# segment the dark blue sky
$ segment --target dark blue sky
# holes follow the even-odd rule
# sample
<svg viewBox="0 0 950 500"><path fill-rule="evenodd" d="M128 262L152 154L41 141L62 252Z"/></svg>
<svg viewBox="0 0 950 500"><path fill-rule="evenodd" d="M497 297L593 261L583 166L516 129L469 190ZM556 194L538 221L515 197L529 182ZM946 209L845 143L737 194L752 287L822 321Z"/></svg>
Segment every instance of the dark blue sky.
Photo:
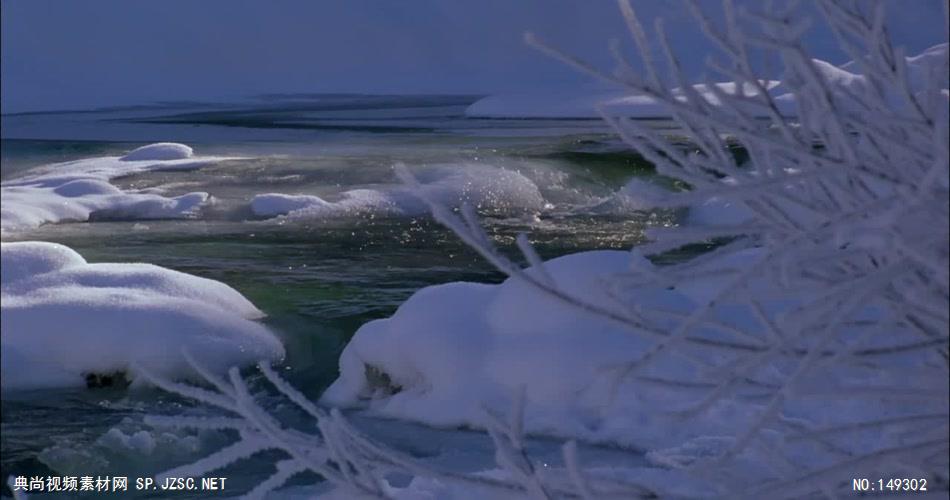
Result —
<svg viewBox="0 0 950 500"><path fill-rule="evenodd" d="M486 93L579 85L590 80L526 47L520 38L529 29L576 53L609 67L607 40L625 35L615 3L607 0L199 0L130 1L126 0L2 0L2 108L5 113L29 110L73 108L182 99L221 100L267 92ZM941 0L891 0L889 14L895 38L914 52L943 41L943 9ZM634 2L645 19L663 15L679 52L690 56L687 66L698 76L706 45L677 2L642 0ZM842 63L842 56L830 50L830 36L815 30L809 41L819 56ZM704 6L715 11L716 2L706 2Z"/></svg>

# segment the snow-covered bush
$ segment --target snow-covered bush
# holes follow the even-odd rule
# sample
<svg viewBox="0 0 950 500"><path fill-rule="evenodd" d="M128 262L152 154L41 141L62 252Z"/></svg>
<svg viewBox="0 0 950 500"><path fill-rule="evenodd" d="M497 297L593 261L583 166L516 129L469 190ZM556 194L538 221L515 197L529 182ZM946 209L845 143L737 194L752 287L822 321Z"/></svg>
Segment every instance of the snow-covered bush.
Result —
<svg viewBox="0 0 950 500"><path fill-rule="evenodd" d="M652 230L652 242L631 253L628 266L614 266L615 252L543 264L524 236L517 242L531 269L524 269L497 250L468 206L456 213L419 190L435 216L510 278L497 289L453 286L440 290L460 297L449 301L432 289L421 291L390 319L361 328L343 355L340 379L328 394L332 403L363 404L389 415L411 416L413 403L457 405L456 397L486 413L451 417L487 430L497 446L498 473L466 475L436 470L371 441L351 427L338 411L317 407L263 366L265 378L318 423L313 433L286 428L257 404L236 370L227 381L208 376L217 392L153 379L158 385L228 410L238 417L202 420L152 418L153 424L235 429L241 441L210 457L166 474L200 475L262 450L281 449L287 457L252 494L261 495L306 469L351 492L390 498L406 493L386 482L396 472L437 482L538 497L626 498L683 494L683 481L702 485L686 495L765 498L828 496L854 491L852 478L914 478L928 480L928 490L947 489L950 264L950 165L946 43L909 58L888 39L882 4L821 0L817 4L852 62L840 68L810 58L799 42L807 25L792 9L761 12L723 4L725 21L720 27L691 3L693 14L721 54L708 67L742 92L727 92L711 79L700 93L680 72L659 21L651 40L628 2L619 3L645 70L637 72L617 47L618 71L605 73L528 35L528 43L568 63L664 105L690 143L684 147L605 104L599 111L626 143L655 164L658 173L685 182L690 190L651 198L658 207L690 206L699 214L679 227ZM507 379L455 394L434 383L450 349L415 358L397 349L374 349L374 343L401 344L429 336L426 347L450 342L445 306L455 307L485 333L462 336L467 354L482 355L500 371L520 361L559 363L558 356L530 355L543 341L562 342L577 356L566 370L596 390L599 403L584 407L587 388L562 394L560 406L598 430L638 429L627 445L644 447L650 463L678 473L664 481L635 481L581 467L573 441L564 446L564 468L539 467L525 452L522 435L552 428L534 402L558 403L545 384L513 370ZM713 239L721 243L714 250L679 264L656 267L643 257ZM779 87L769 89L753 60L764 52L778 59L784 69ZM504 360L514 337L534 332L518 359ZM498 416L497 396L507 391L514 404L507 419ZM605 356L577 339L594 346L603 341L628 348ZM598 270L597 280L581 279L567 261ZM553 426L566 437L589 438L567 426ZM405 168L399 171L409 186L419 186Z"/></svg>

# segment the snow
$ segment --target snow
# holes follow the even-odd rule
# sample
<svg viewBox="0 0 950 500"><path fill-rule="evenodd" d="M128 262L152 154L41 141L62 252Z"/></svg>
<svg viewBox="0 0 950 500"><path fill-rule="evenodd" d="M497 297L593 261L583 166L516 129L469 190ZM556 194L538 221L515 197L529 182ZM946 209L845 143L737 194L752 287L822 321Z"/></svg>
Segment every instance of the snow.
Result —
<svg viewBox="0 0 950 500"><path fill-rule="evenodd" d="M476 163L463 163L448 165L437 165L422 169L415 175L426 197L448 206L458 206L464 202L483 210L507 213L525 213L538 212L544 208L545 202L536 184L517 171ZM263 217L286 215L293 218L321 218L360 215L369 213L390 216L411 216L427 214L428 207L412 189L402 185L386 185L373 188L357 189L342 192L338 201L328 201L316 196L269 193L255 196L250 203L254 214Z"/></svg>
<svg viewBox="0 0 950 500"><path fill-rule="evenodd" d="M124 161L166 160L176 160L190 158L193 156L193 149L183 144L173 143L157 143L137 148L120 158Z"/></svg>
<svg viewBox="0 0 950 500"><path fill-rule="evenodd" d="M407 419L434 426L484 427L484 409L505 413L510 410L515 393L524 390L526 432L652 451L657 464L685 463L710 453L710 447L727 445L762 412L762 400L725 397L688 424L676 412L697 403L707 393L702 387L674 389L655 380L694 380L703 378L689 355L700 357L713 366L728 362L730 355L704 346L677 346L677 352L657 359L637 377L619 379L617 367L638 360L656 339L597 315L565 304L514 277L498 285L457 282L423 288L402 304L392 317L368 322L358 330L340 357L340 376L320 398L327 405L364 408L374 415ZM614 293L624 274L656 271L652 264L635 253L616 251L591 251L564 256L544 263L545 270L564 293L578 300L622 314L636 304L646 310L668 311L656 328L664 332L674 331L680 318L708 303L726 283L721 276L699 277L667 287L625 287L623 295ZM806 398L784 408L788 417L821 423L832 415L839 422L848 415L860 420L885 412L873 402ZM753 281L749 286L771 319L794 308L801 300ZM755 331L756 314L741 304L715 305L713 316L723 323ZM762 250L754 248L722 256L709 266L727 273L745 270L761 258ZM869 369L850 367L824 374L837 380L872 380L884 385L897 382ZM718 331L700 328L700 335L711 340L736 340ZM897 329L886 342L907 341L913 337ZM855 441L854 447L878 446L881 441ZM872 320L881 314L871 307L861 315ZM781 363L770 368L781 381ZM528 274L540 276L533 267Z"/></svg>
<svg viewBox="0 0 950 500"><path fill-rule="evenodd" d="M928 82L934 82L940 87L947 87L950 76L948 76L945 65L947 58L947 53L950 48L950 44L944 43L932 46L915 56L906 57L909 72L908 76L913 89L924 89Z"/></svg>
<svg viewBox="0 0 950 500"><path fill-rule="evenodd" d="M133 380L142 369L170 378L193 376L183 352L200 353L200 361L212 371L222 371L233 365L246 366L262 359L279 360L284 352L281 343L266 327L255 321L264 315L239 293L225 284L148 264L89 264L76 252L62 245L43 242L2 243L2 368L2 386L4 390L83 386L86 374L107 374L123 372Z"/></svg>
<svg viewBox="0 0 950 500"><path fill-rule="evenodd" d="M595 109L598 104L625 98L629 93L619 90L592 92L588 90L561 90L555 91L490 95L475 102L466 109L465 115L472 118L600 118ZM664 111L649 98L639 97L644 107L640 111L641 116L654 112L654 116L662 116ZM656 108L649 108L650 104Z"/></svg>
<svg viewBox="0 0 950 500"><path fill-rule="evenodd" d="M44 166L34 169L25 176L0 183L0 231L5 234L33 229L43 224L70 221L85 221L94 216L125 219L186 218L196 215L197 211L211 199L205 192L194 192L175 197L167 197L154 193L120 189L109 183L111 179L147 171L172 170L192 170L225 159L217 157L193 157L191 148L182 144L158 143L139 148L121 157L100 157Z"/></svg>
<svg viewBox="0 0 950 500"><path fill-rule="evenodd" d="M474 118L599 118L598 106L602 107L608 115L636 118L664 118L672 116L666 106L649 97L641 95L630 95L630 91L621 89L608 89L594 90L579 88L520 93L489 95L467 107L465 115ZM934 81L943 89L947 86L946 70L941 66L945 60L949 44L944 43L929 48L920 54L906 58L911 87L916 93L925 90L925 82ZM852 61L840 66L818 59L813 59L817 70L831 86L832 90L838 98L847 101L851 96L872 90L865 76L858 72L858 64ZM789 115L797 114L796 101L788 86L779 81L772 80L763 83L774 98L780 112ZM717 95L705 83L692 86L704 100L713 105L721 105ZM714 84L727 95L736 95L737 85L733 82L722 82ZM746 84L745 95L756 95L751 85ZM682 90L674 89L674 93L682 97ZM931 74L944 75L935 80Z"/></svg>
<svg viewBox="0 0 950 500"><path fill-rule="evenodd" d="M598 317L567 308L553 298L532 292L525 283L510 279L499 285L452 283L423 288L403 304L391 318L373 321L360 328L340 357L340 377L322 396L323 403L347 406L363 403L382 415L411 419L432 425L447 426L466 425L479 427L483 405L505 411L514 392L523 386L526 391L526 428L531 431L567 437L612 441L627 446L644 444L640 440L657 429L642 425L648 412L639 407L640 396L621 397L607 413L601 411L608 395L596 383L601 367L622 362L647 347L643 340ZM630 254L618 251L596 251L570 255L547 262L546 271L573 296L598 304L617 304L599 283L606 276L629 269ZM689 302L683 295L668 293L664 299L672 304ZM384 378L370 373L386 373L388 387L383 384Z"/></svg>
<svg viewBox="0 0 950 500"><path fill-rule="evenodd" d="M608 115L638 118L662 118L670 116L667 106L650 97L641 95L630 95L630 91L622 89L611 89L595 91L589 89L561 90L554 91L540 91L531 93L494 95L483 98L469 106L465 112L466 116L474 118L547 118L596 119L602 117L597 109L601 107ZM692 88L709 103L715 105L719 105L719 98L707 84L695 84ZM723 82L715 84L718 89L728 95L735 95L739 87L733 82ZM769 91L779 85L778 81L762 82ZM754 87L747 84L743 90L746 95L755 95ZM673 89L674 93L684 99L681 89Z"/></svg>

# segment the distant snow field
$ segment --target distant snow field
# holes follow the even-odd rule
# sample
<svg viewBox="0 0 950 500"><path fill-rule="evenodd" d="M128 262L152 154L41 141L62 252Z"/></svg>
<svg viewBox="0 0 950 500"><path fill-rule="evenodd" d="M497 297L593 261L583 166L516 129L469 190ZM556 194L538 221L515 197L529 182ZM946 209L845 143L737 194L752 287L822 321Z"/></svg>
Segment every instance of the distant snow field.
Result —
<svg viewBox="0 0 950 500"><path fill-rule="evenodd" d="M631 95L630 91L618 87L593 91L588 89L545 91L515 94L502 94L487 96L470 105L465 112L467 116L475 118L562 118L595 119L601 117L601 109L606 115L636 118L666 118L671 116L671 111L653 98L643 95ZM843 94L857 94L869 90L870 85L860 71L860 66L852 61L839 66L815 58L815 62L824 79L834 85L833 91ZM910 82L915 92L923 91L931 71L942 71L940 65L949 47L945 43L928 48L920 54L906 58ZM778 111L786 115L797 114L795 97L787 85L779 81L762 81L762 85L773 97ZM735 82L720 82L714 84L716 88L703 84L693 85L693 89L699 97L715 107L721 104L720 95L737 95L739 89ZM742 90L744 96L754 96L758 93L753 85L746 84ZM673 94L682 100L687 98L682 89L672 89Z"/></svg>

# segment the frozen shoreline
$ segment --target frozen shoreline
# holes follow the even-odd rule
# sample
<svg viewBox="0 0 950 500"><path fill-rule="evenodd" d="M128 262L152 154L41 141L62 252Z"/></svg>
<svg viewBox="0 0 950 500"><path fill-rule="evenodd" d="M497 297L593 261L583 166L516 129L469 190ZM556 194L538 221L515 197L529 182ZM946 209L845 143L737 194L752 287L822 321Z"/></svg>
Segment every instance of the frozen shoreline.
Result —
<svg viewBox="0 0 950 500"><path fill-rule="evenodd" d="M147 171L192 170L230 158L214 157L194 157L191 147L173 143L159 143L141 147L121 157L101 157L50 165L33 170L26 175L4 182L0 186L2 201L0 219L0 233L10 234L36 228L43 224L73 221L86 221L93 215L131 219L192 218L200 208L211 200L207 192L194 192L171 198L155 193L130 190L123 191L108 182L115 178Z"/></svg>

